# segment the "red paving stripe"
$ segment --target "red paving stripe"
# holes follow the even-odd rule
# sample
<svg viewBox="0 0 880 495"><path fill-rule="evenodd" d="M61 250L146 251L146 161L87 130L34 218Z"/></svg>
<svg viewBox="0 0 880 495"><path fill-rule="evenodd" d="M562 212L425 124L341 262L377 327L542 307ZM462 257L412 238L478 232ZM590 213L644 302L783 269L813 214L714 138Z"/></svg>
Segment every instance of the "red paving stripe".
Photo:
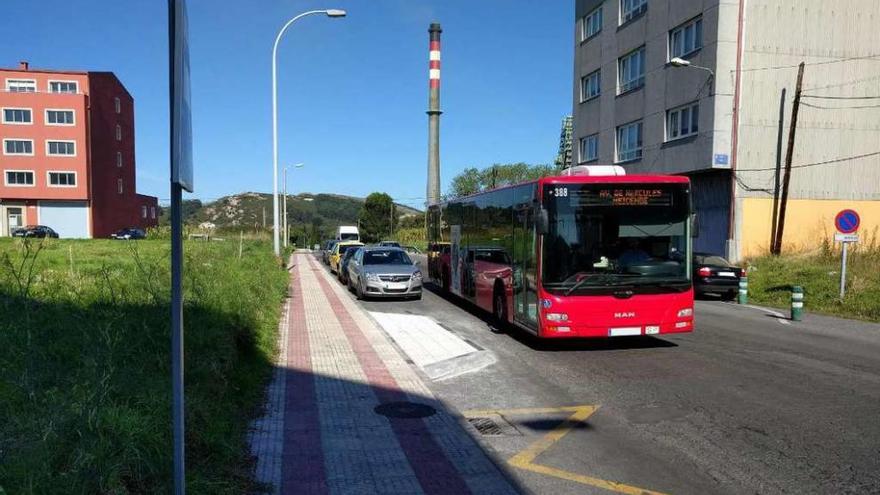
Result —
<svg viewBox="0 0 880 495"><path fill-rule="evenodd" d="M311 365L309 341L301 283L299 263L296 263L292 275L290 309L288 316L288 343L287 352L288 368L286 378L281 493L287 495L321 495L329 493L324 465L320 432L319 413L316 398L314 377Z"/></svg>
<svg viewBox="0 0 880 495"><path fill-rule="evenodd" d="M418 480L426 494L467 494L472 492L435 440L427 426L422 419L410 419L388 418L392 428ZM316 273L316 277L331 307L336 308L334 312L380 404L401 401L406 401L410 398L402 391L384 363L322 274ZM315 262L309 259L313 267Z"/></svg>

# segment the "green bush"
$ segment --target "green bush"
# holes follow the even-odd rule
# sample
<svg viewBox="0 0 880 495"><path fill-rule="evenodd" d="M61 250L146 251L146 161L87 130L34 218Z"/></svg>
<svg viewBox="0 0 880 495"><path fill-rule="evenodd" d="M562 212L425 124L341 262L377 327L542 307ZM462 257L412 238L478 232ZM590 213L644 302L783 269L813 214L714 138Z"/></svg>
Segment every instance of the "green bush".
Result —
<svg viewBox="0 0 880 495"><path fill-rule="evenodd" d="M0 239L0 408L0 486L9 493L171 493L171 472L169 247L166 241L14 241ZM278 266L268 244L245 241L239 258L239 242L186 242L185 247L185 375L188 489L193 493L243 493L255 491L245 435L249 422L257 413L271 371L280 306L286 292L287 276Z"/></svg>

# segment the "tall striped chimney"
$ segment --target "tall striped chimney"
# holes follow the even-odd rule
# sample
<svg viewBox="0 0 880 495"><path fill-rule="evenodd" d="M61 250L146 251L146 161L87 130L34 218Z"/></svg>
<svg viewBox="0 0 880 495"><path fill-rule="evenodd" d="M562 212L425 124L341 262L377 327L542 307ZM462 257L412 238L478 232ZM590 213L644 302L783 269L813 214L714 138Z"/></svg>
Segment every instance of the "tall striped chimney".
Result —
<svg viewBox="0 0 880 495"><path fill-rule="evenodd" d="M442 30L439 23L432 23L429 28L429 108L427 112L428 116L429 139L428 146L427 201L428 206L440 202L440 170L439 147L439 118L441 113L440 106L440 95L439 91L440 83L440 38Z"/></svg>

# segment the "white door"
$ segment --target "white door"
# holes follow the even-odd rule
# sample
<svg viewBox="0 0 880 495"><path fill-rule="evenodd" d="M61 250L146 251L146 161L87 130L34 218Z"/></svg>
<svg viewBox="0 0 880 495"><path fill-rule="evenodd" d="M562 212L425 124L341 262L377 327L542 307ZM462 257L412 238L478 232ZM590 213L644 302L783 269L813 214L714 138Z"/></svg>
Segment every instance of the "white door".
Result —
<svg viewBox="0 0 880 495"><path fill-rule="evenodd" d="M42 201L39 205L39 224L50 227L56 231L61 238L89 238L88 219L88 209L85 202Z"/></svg>

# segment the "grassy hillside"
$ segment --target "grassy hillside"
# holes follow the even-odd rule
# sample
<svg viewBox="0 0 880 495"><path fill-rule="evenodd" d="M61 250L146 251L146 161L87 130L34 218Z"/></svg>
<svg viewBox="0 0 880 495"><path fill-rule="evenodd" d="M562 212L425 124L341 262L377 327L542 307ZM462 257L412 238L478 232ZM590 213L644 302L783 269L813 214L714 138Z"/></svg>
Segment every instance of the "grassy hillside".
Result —
<svg viewBox="0 0 880 495"><path fill-rule="evenodd" d="M203 204L196 200L184 202L184 215L186 223L193 224L204 222L214 223L219 228L237 227L258 228L263 226L264 212L266 225L272 225L272 195L263 193L246 192L221 198L215 202ZM324 236L328 236L340 225L356 225L359 211L364 202L363 198L332 194L304 194L289 196L287 201L288 215L291 225L315 226ZM395 211L402 216L422 213L405 205L395 204ZM167 209L163 207L163 215L160 220L160 225L167 224Z"/></svg>
<svg viewBox="0 0 880 495"><path fill-rule="evenodd" d="M0 238L0 380L0 493L30 494L47 493L171 493L171 471L169 251L168 241L49 240L43 243ZM270 372L281 305L286 292L287 273L279 268L268 243L246 241L240 258L238 242L186 242L185 307L187 466L188 490L195 494L235 494L255 492L245 435L249 421L257 413Z"/></svg>

